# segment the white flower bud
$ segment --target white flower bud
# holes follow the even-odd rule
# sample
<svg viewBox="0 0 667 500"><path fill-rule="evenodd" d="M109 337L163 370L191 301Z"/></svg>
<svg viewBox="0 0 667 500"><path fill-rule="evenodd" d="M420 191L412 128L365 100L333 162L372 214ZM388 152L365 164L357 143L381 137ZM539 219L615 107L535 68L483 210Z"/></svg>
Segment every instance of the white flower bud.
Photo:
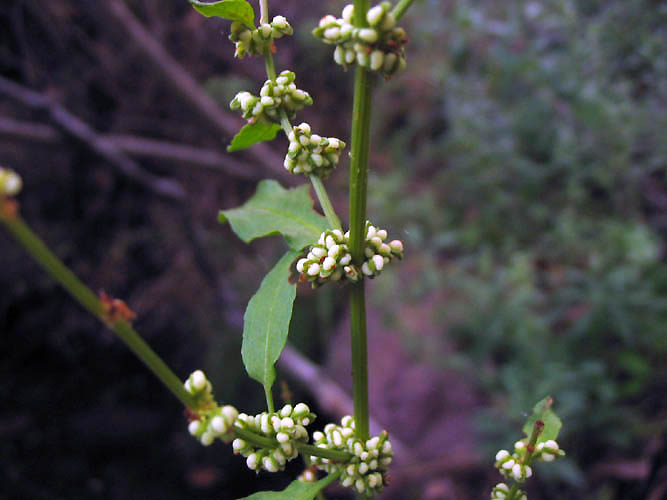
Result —
<svg viewBox="0 0 667 500"><path fill-rule="evenodd" d="M326 29L323 34L324 38L325 38L332 41L336 41L340 36L340 28L335 26Z"/></svg>
<svg viewBox="0 0 667 500"><path fill-rule="evenodd" d="M295 416L301 416L308 415L310 412L310 408L304 403L299 403L294 407L293 414Z"/></svg>
<svg viewBox="0 0 667 500"><path fill-rule="evenodd" d="M509 470L513 468L515 464L515 460L511 459L504 463L503 462L502 468L509 471Z"/></svg>
<svg viewBox="0 0 667 500"><path fill-rule="evenodd" d="M345 487L349 487L352 485L354 481L353 477L349 476L348 476L340 482Z"/></svg>
<svg viewBox="0 0 667 500"><path fill-rule="evenodd" d="M384 10L379 4L369 10L366 17L368 22L372 27L378 24L382 18L384 14Z"/></svg>
<svg viewBox="0 0 667 500"><path fill-rule="evenodd" d="M524 445L523 441L518 441L514 444L514 448L517 450L520 450L524 448L525 444Z"/></svg>
<svg viewBox="0 0 667 500"><path fill-rule="evenodd" d="M345 53L345 63L349 65L350 64L352 64L355 60L357 56L355 51L351 49L347 49Z"/></svg>
<svg viewBox="0 0 667 500"><path fill-rule="evenodd" d="M239 453L239 452L247 447L247 443L243 440L238 438L233 440L232 445L234 452Z"/></svg>
<svg viewBox="0 0 667 500"><path fill-rule="evenodd" d="M388 234L386 230L382 229L381 229L376 232L376 236L382 241L383 241L387 238Z"/></svg>
<svg viewBox="0 0 667 500"><path fill-rule="evenodd" d="M382 452L387 455L393 454L393 449L390 441L388 440L386 440L383 445Z"/></svg>
<svg viewBox="0 0 667 500"><path fill-rule="evenodd" d="M355 482L355 487L359 493L363 493L365 490L365 485L362 479L357 479Z"/></svg>
<svg viewBox="0 0 667 500"><path fill-rule="evenodd" d="M325 271L329 271L335 267L336 263L335 259L331 257L326 257L322 265L322 267Z"/></svg>
<svg viewBox="0 0 667 500"><path fill-rule="evenodd" d="M307 273L310 276L314 276L318 275L320 271L320 267L319 264L315 263L314 263L309 266Z"/></svg>
<svg viewBox="0 0 667 500"><path fill-rule="evenodd" d="M394 27L396 23L396 20L394 16L389 12L388 12L384 18L383 22L382 20L381 28L383 31L387 31Z"/></svg>
<svg viewBox="0 0 667 500"><path fill-rule="evenodd" d="M204 390L207 385L207 380L205 374L201 370L197 370L191 374L191 386L194 390L198 392Z"/></svg>
<svg viewBox="0 0 667 500"><path fill-rule="evenodd" d="M548 462L554 461L555 457L555 455L546 453L540 457L543 461Z"/></svg>
<svg viewBox="0 0 667 500"><path fill-rule="evenodd" d="M283 16L275 16L273 19L272 23L277 27L281 29L284 29L288 24L287 19Z"/></svg>
<svg viewBox="0 0 667 500"><path fill-rule="evenodd" d="M211 420L210 424L210 428L214 431L219 434L224 434L227 430L227 426L224 420L221 416L216 416Z"/></svg>
<svg viewBox="0 0 667 500"><path fill-rule="evenodd" d="M347 4L344 8L342 12L342 17L346 22L351 24L353 20L354 14L354 8L353 4Z"/></svg>
<svg viewBox="0 0 667 500"><path fill-rule="evenodd" d="M195 420L195 421L190 422L188 426L188 431L192 436L196 435L200 428L200 421Z"/></svg>
<svg viewBox="0 0 667 500"><path fill-rule="evenodd" d="M303 258L298 261L297 262L296 267L297 271L301 273L302 272L304 271L304 267L308 260L304 258Z"/></svg>
<svg viewBox="0 0 667 500"><path fill-rule="evenodd" d="M237 409L235 407L228 405L224 405L221 412L227 423L230 425L237 419L239 414Z"/></svg>
<svg viewBox="0 0 667 500"><path fill-rule="evenodd" d="M208 446L212 444L214 440L214 436L213 433L206 431L201 435L200 440L203 446Z"/></svg>
<svg viewBox="0 0 667 500"><path fill-rule="evenodd" d="M325 27L332 23L334 23L338 20L332 15L327 15L322 18L321 18L319 23L319 27Z"/></svg>
<svg viewBox="0 0 667 500"><path fill-rule="evenodd" d="M361 462L359 465L359 473L362 474L362 475L367 473L369 469L369 467L365 462Z"/></svg>
<svg viewBox="0 0 667 500"><path fill-rule="evenodd" d="M277 472L279 469L278 463L271 457L266 456L262 460L262 464L265 470L269 472Z"/></svg>
<svg viewBox="0 0 667 500"><path fill-rule="evenodd" d="M404 252L403 251L403 243L399 240L394 240L389 243L389 245L392 250L398 253Z"/></svg>
<svg viewBox="0 0 667 500"><path fill-rule="evenodd" d="M358 35L359 39L370 44L375 43L378 39L378 33L375 29L371 28L363 28L359 30Z"/></svg>
<svg viewBox="0 0 667 500"><path fill-rule="evenodd" d="M373 276L374 273L373 272L370 268L367 262L364 262L362 265L361 269L363 274L367 276Z"/></svg>
<svg viewBox="0 0 667 500"><path fill-rule="evenodd" d="M384 58L384 53L380 50L376 50L371 53L370 60L370 69L374 71L378 71L383 66Z"/></svg>
<svg viewBox="0 0 667 500"><path fill-rule="evenodd" d="M552 440L546 440L548 441L544 442L544 447L550 450L555 451L559 450L559 446L556 441Z"/></svg>
<svg viewBox="0 0 667 500"><path fill-rule="evenodd" d="M339 45L335 47L333 58L334 56L334 61L339 65L345 65L345 49L341 46Z"/></svg>
<svg viewBox="0 0 667 500"><path fill-rule="evenodd" d="M313 434L313 440L317 442L317 441L321 441L325 437L323 433L320 431L315 431Z"/></svg>
<svg viewBox="0 0 667 500"><path fill-rule="evenodd" d="M289 440L290 439L288 434L284 432L278 432L276 436L277 441L282 444L288 442Z"/></svg>

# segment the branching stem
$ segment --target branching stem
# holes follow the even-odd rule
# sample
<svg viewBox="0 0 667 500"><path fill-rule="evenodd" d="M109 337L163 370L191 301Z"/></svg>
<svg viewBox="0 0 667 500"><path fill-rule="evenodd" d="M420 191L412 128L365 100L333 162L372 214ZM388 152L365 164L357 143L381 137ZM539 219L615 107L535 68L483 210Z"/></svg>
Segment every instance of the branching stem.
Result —
<svg viewBox="0 0 667 500"><path fill-rule="evenodd" d="M195 408L194 398L185 390L182 382L140 336L127 321L120 319L111 322L107 316L100 300L85 284L80 281L28 226L19 216L8 217L0 214L0 220L14 237L40 266L58 282L73 298L114 332L163 384L188 408Z"/></svg>
<svg viewBox="0 0 667 500"><path fill-rule="evenodd" d="M410 6L414 0L400 0L396 6L392 9L391 13L397 21L403 16L405 12Z"/></svg>

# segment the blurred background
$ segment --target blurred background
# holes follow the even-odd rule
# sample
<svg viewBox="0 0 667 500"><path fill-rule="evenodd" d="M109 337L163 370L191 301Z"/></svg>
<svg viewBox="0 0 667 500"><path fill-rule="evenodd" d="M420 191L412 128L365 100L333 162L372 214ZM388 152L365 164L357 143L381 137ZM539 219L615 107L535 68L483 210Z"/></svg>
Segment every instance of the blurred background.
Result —
<svg viewBox="0 0 667 500"><path fill-rule="evenodd" d="M658 0L417 0L401 23L409 32L408 73L376 87L368 217L406 244L406 259L369 286L371 409L378 426L388 429L400 449L384 499L464 500L483 499L500 479L492 464L496 449L512 446L533 403L551 393L564 425L559 441L569 456L538 470L528 486L529 499L659 500L667 497L667 178L667 6ZM226 21L202 18L184 1L137 0L7 0L0 11L0 164L18 170L26 183L20 199L22 215L66 263L92 288L124 299L139 314L135 326L181 378L201 367L213 378L217 398L249 412L263 411L263 389L245 376L239 356L244 305L285 248L277 237L246 246L216 220L217 210L243 204L261 178L275 178L288 187L302 182L283 173L284 138L228 156L224 149L243 122L227 108L237 90L257 90L266 78L261 60L234 60ZM204 449L187 434L182 407L109 332L84 312L38 268L4 231L0 231L0 401L0 499L235 499L262 488L280 489L301 471L296 460L284 475L255 475L221 443ZM287 354L279 368L279 398L309 401L321 425L340 417L350 390L346 290L325 286L316 293L300 286ZM320 133L348 141L353 74L331 63L332 49L317 42L309 32L323 14L341 12L344 2L271 1L272 14L286 15L296 34L278 42L277 68L296 70L298 86L311 93L316 104L298 115ZM347 217L347 165L344 161L326 183L339 215ZM351 499L345 490L333 488L327 498Z"/></svg>

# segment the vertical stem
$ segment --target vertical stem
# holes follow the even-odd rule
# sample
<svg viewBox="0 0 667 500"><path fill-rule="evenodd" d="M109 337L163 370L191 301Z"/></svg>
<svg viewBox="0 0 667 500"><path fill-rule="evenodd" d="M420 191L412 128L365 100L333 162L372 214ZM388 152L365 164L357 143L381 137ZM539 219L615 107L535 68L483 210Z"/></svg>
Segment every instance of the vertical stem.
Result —
<svg viewBox="0 0 667 500"><path fill-rule="evenodd" d="M270 387L264 386L268 412L272 413L275 411L273 398L272 394L271 389Z"/></svg>
<svg viewBox="0 0 667 500"><path fill-rule="evenodd" d="M364 255L368 161L370 141L370 127L372 91L371 76L365 68L357 66L355 73L350 172L350 251L355 265L361 266ZM352 286L350 297L351 316L350 327L352 359L354 413L357 436L362 439L369 439L368 385L368 372L366 326L365 291L364 280L362 279ZM365 26L369 0L354 0L355 26Z"/></svg>
<svg viewBox="0 0 667 500"><path fill-rule="evenodd" d="M522 465L530 465L537 441L544 428L544 422L540 420L537 420L530 435L522 461ZM519 483L515 482L508 493L507 500L514 500L520 489Z"/></svg>
<svg viewBox="0 0 667 500"><path fill-rule="evenodd" d="M260 24L264 24L269 22L268 4L268 0L260 0Z"/></svg>

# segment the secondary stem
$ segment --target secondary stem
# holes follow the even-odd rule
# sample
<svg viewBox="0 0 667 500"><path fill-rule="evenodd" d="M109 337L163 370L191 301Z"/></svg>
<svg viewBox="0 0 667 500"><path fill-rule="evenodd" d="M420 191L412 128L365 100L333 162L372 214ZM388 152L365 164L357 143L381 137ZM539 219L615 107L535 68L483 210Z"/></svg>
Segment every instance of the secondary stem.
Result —
<svg viewBox="0 0 667 500"><path fill-rule="evenodd" d="M6 216L0 215L0 220L14 237L40 266L58 282L64 287L66 291L88 311L99 319L117 335L163 384L188 408L196 408L193 397L185 390L183 383L139 335L127 321L121 320L110 322L106 316L101 301L88 287L79 280L27 225L19 216Z"/></svg>
<svg viewBox="0 0 667 500"><path fill-rule="evenodd" d="M364 67L357 67L355 73L350 172L350 250L354 263L361 268L364 256L367 185L372 90L371 75ZM350 324L352 359L354 412L357 436L362 439L369 439L368 374L366 324L365 293L364 280L362 279L352 286L350 296L351 317ZM366 26L366 13L369 8L369 0L354 0L355 26Z"/></svg>
<svg viewBox="0 0 667 500"><path fill-rule="evenodd" d="M526 446L526 450L521 464L528 466L530 465L537 441L544 428L544 422L537 420L534 426ZM520 489L519 483L515 482L508 493L507 500L514 500Z"/></svg>
<svg viewBox="0 0 667 500"><path fill-rule="evenodd" d="M321 207L329 224L332 229L343 229L340 220L336 214L323 183L320 177L310 175L309 177L312 184ZM269 79L274 80L277 78L274 60L269 46L264 53L266 73ZM280 109L280 123L286 136L288 136L293 129L289 119L285 111ZM268 0L262 0L261 7L266 9L266 15L268 20Z"/></svg>
<svg viewBox="0 0 667 500"><path fill-rule="evenodd" d="M403 16L405 12L410 6L414 0L400 0L398 4L394 7L391 13L397 21Z"/></svg>

